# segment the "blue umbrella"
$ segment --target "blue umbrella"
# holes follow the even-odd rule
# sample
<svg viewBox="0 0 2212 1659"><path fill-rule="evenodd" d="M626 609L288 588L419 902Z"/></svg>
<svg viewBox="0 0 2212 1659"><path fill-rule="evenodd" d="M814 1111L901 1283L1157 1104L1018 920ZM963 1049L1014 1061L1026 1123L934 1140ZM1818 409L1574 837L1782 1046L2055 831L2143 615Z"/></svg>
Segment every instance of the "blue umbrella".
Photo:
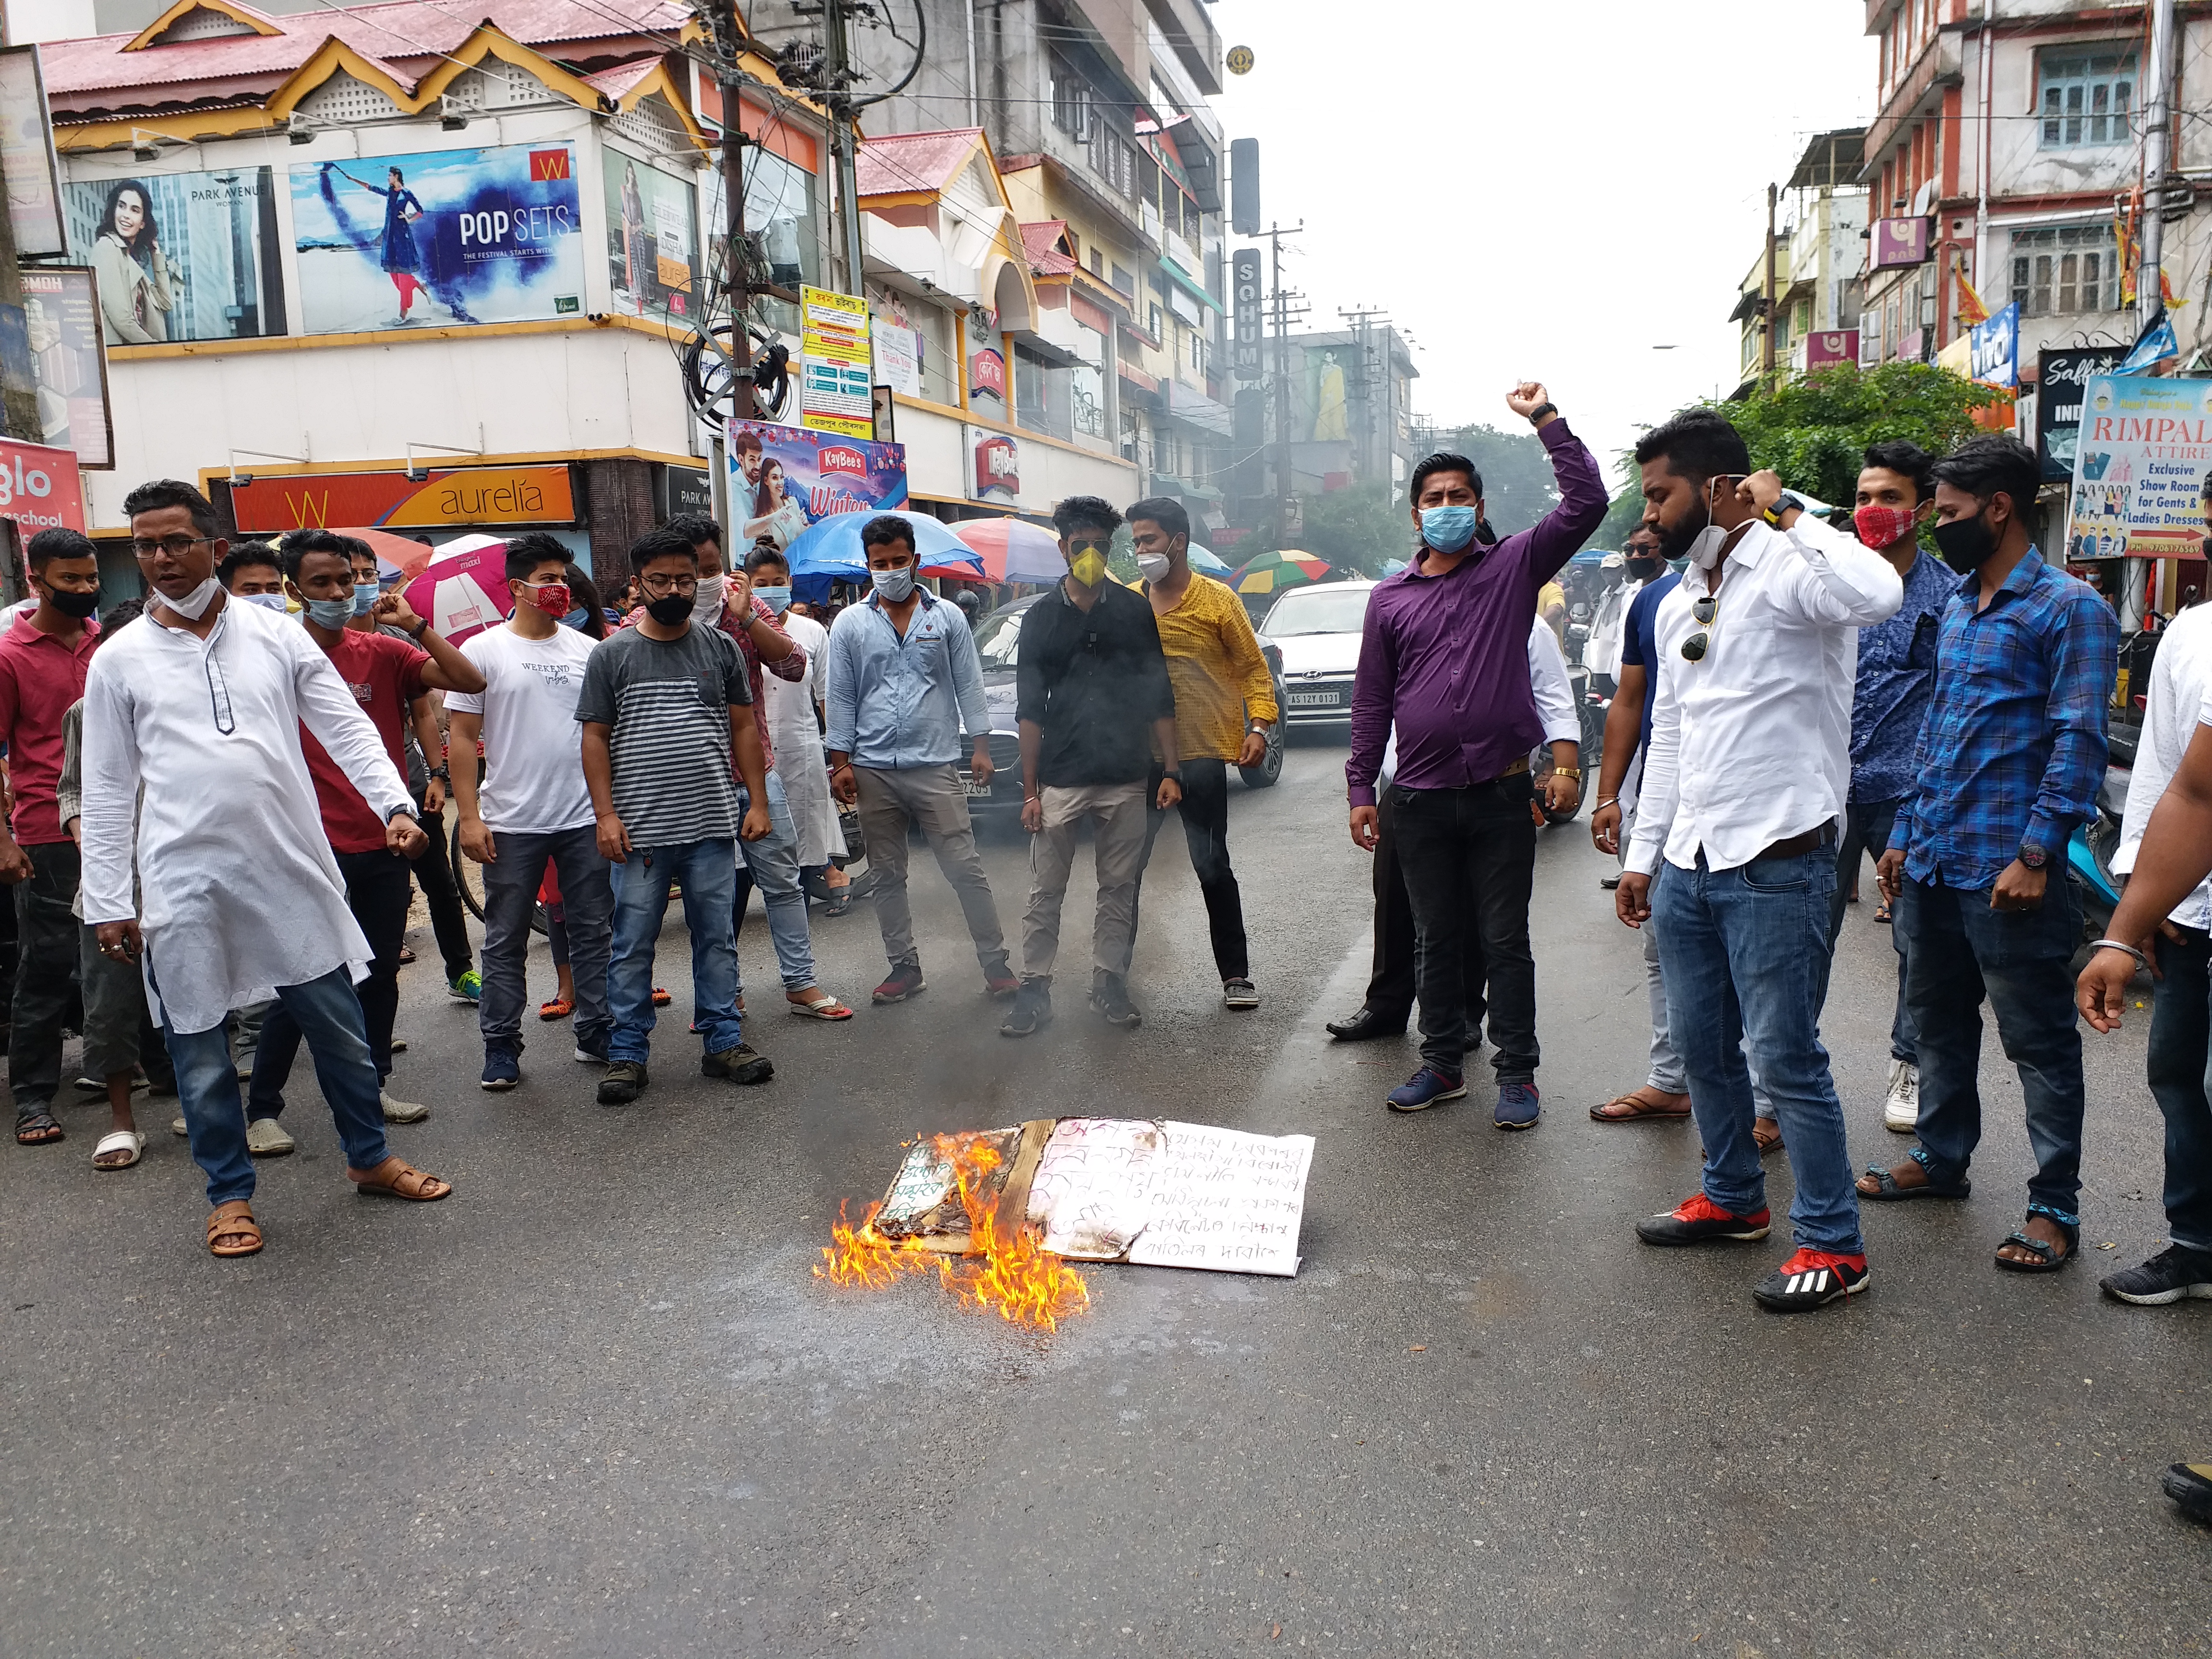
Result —
<svg viewBox="0 0 2212 1659"><path fill-rule="evenodd" d="M1233 568L1207 548L1195 543L1189 543L1187 547L1188 563L1190 568L1207 575L1219 577Z"/></svg>
<svg viewBox="0 0 2212 1659"><path fill-rule="evenodd" d="M811 526L790 543L786 551L796 586L826 592L830 581L840 580L860 584L867 579L866 562L860 540L861 529L876 515L864 511L833 514ZM981 556L958 538L941 521L922 514L906 515L914 530L921 566L931 573L985 580Z"/></svg>

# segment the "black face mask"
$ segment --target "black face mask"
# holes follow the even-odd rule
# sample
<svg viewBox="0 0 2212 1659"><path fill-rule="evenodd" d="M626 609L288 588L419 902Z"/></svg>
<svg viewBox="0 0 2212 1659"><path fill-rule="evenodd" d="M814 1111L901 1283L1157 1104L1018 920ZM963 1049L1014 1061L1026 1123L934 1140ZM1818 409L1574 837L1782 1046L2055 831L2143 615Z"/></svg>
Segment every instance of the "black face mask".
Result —
<svg viewBox="0 0 2212 1659"><path fill-rule="evenodd" d="M99 596L97 591L84 592L56 589L49 589L46 595L47 601L62 614L80 620L91 617L98 608Z"/></svg>
<svg viewBox="0 0 2212 1659"><path fill-rule="evenodd" d="M645 606L647 615L657 623L664 627L675 627L690 617L694 608L693 595L672 593L649 600Z"/></svg>
<svg viewBox="0 0 2212 1659"><path fill-rule="evenodd" d="M1631 579L1639 581L1648 580L1656 576L1663 567L1663 561L1655 556L1647 558L1631 558L1626 562L1626 568Z"/></svg>
<svg viewBox="0 0 2212 1659"><path fill-rule="evenodd" d="M1941 556L1952 569L1962 576L1972 574L1992 556L1997 547L1997 540L1981 515L1935 526L1931 532Z"/></svg>

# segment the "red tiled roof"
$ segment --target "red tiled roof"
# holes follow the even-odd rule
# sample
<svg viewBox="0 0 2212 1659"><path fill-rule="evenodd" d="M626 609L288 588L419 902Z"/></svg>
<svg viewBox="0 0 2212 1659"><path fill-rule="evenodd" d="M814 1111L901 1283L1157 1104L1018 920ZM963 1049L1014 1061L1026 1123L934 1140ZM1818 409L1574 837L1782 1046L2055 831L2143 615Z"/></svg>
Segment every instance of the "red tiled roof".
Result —
<svg viewBox="0 0 2212 1659"><path fill-rule="evenodd" d="M941 191L952 181L982 135L980 129L974 128L864 138L856 155L856 192L861 198L907 192Z"/></svg>
<svg viewBox="0 0 2212 1659"><path fill-rule="evenodd" d="M1033 274L1042 276L1068 275L1078 268L1078 262L1056 246L1067 228L1064 219L1024 223L1020 226L1025 250Z"/></svg>
<svg viewBox="0 0 2212 1659"><path fill-rule="evenodd" d="M639 58L581 77L611 100L617 100L661 64L662 60L658 55Z"/></svg>
<svg viewBox="0 0 2212 1659"><path fill-rule="evenodd" d="M617 0L606 9L575 0L477 0L467 11L449 9L433 0L393 0L386 3L265 17L280 33L270 35L241 34L155 45L125 52L136 32L46 43L40 50L48 93L64 112L126 103L112 94L152 88L173 88L161 101L177 102L271 87L307 63L329 39L337 39L409 87L445 53L456 50L484 22L533 48L576 41L631 40L655 32L673 35L691 15L689 8L669 0ZM634 28L616 21L616 6L635 15Z"/></svg>

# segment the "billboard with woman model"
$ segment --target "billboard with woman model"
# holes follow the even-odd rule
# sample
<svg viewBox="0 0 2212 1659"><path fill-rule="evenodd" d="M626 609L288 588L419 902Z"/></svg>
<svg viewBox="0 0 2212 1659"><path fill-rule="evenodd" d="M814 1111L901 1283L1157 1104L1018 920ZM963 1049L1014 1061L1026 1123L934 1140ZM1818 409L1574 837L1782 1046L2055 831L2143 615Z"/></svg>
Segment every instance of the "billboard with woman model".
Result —
<svg viewBox="0 0 2212 1659"><path fill-rule="evenodd" d="M294 163L290 181L306 331L319 333L549 319L582 312L583 253L572 145L566 143Z"/></svg>
<svg viewBox="0 0 2212 1659"><path fill-rule="evenodd" d="M693 270L697 258L697 193L693 185L609 147L603 151L611 278L614 307L630 315L684 317L690 313Z"/></svg>
<svg viewBox="0 0 2212 1659"><path fill-rule="evenodd" d="M106 180L74 180L63 186L70 257L96 271L104 332L110 346L282 335L287 329L270 168L246 167L222 172L143 175Z"/></svg>

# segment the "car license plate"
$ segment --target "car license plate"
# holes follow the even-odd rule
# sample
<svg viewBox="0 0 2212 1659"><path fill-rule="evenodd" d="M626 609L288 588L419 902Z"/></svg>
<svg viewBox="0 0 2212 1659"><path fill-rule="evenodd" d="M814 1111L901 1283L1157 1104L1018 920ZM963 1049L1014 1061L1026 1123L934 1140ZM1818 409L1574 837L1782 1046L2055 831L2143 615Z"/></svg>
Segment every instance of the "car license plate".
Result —
<svg viewBox="0 0 2212 1659"><path fill-rule="evenodd" d="M1288 702L1294 707L1334 707L1339 702L1339 694L1333 690L1289 692Z"/></svg>
<svg viewBox="0 0 2212 1659"><path fill-rule="evenodd" d="M970 773L962 772L959 775L966 793L969 797L988 797L993 792L988 782L978 782Z"/></svg>

